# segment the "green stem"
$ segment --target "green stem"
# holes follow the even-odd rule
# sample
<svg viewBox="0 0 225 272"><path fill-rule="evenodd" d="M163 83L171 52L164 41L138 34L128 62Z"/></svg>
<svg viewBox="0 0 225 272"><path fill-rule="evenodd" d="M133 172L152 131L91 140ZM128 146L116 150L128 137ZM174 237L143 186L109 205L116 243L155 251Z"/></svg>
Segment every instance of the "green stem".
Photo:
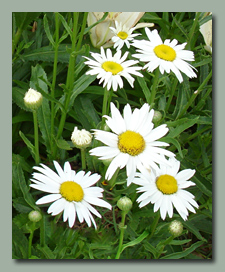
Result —
<svg viewBox="0 0 225 272"><path fill-rule="evenodd" d="M110 180L107 182L110 189L112 189L114 187L116 180L117 177L120 169L119 166L117 169Z"/></svg>
<svg viewBox="0 0 225 272"><path fill-rule="evenodd" d="M165 108L165 112L167 112L169 108L175 92L176 87L178 82L177 78L174 78L173 84L171 90L171 92L169 98L167 102L167 104Z"/></svg>
<svg viewBox="0 0 225 272"><path fill-rule="evenodd" d="M87 23L87 20L88 12L84 12L83 20L80 32L79 37L76 48L76 51L79 51L80 49L83 38L85 27Z"/></svg>
<svg viewBox="0 0 225 272"><path fill-rule="evenodd" d="M119 259L120 257L120 256L122 249L124 235L125 225L126 212L122 211L122 215L121 215L122 217L120 225L120 233L119 244L117 253L115 259Z"/></svg>
<svg viewBox="0 0 225 272"><path fill-rule="evenodd" d="M199 95L207 83L208 81L212 76L212 69L211 71L199 87L198 90L195 91L192 95L188 102L185 106L181 112L177 117L176 119L178 119L183 116L183 115L194 101L196 99L197 95Z"/></svg>
<svg viewBox="0 0 225 272"><path fill-rule="evenodd" d="M38 128L37 113L35 109L33 112L34 131L34 137L35 145L34 143L35 147L35 161L36 165L38 165L40 161L39 152L39 145L38 132Z"/></svg>
<svg viewBox="0 0 225 272"><path fill-rule="evenodd" d="M72 41L71 52L69 62L68 70L67 74L66 89L68 90L66 94L65 103L65 112L62 112L61 118L57 135L56 139L59 139L61 136L64 126L68 109L71 95L74 81L74 74L75 62L76 58L74 54L76 46L77 34L77 27L79 14L78 12L74 12L73 15L73 32ZM54 154L55 156L56 149L54 150Z"/></svg>
<svg viewBox="0 0 225 272"><path fill-rule="evenodd" d="M82 169L85 170L86 168L86 160L85 156L86 150L87 149L83 148L81 150L81 155Z"/></svg>
<svg viewBox="0 0 225 272"><path fill-rule="evenodd" d="M35 226L35 222L32 222L31 231L29 236L28 247L28 260L31 256L31 253L32 243L34 232Z"/></svg>
<svg viewBox="0 0 225 272"><path fill-rule="evenodd" d="M56 11L55 16L55 29L56 27L55 34L55 45L54 50L55 54L54 55L53 74L52 85L51 92L51 96L54 100L55 96L55 88L57 73L58 52L59 44L59 25L58 14ZM54 146L56 146L57 145L53 145L54 129L55 110L55 108L54 110L55 105L54 101L51 101L51 147L54 154Z"/></svg>
<svg viewBox="0 0 225 272"><path fill-rule="evenodd" d="M173 236L171 236L165 240L162 246L157 255L156 259L158 259L162 253L166 245L167 245L172 241L174 240L175 236L171 235Z"/></svg>
<svg viewBox="0 0 225 272"><path fill-rule="evenodd" d="M45 243L45 217L43 213L42 216L40 227L40 243L41 247L44 247Z"/></svg>
<svg viewBox="0 0 225 272"><path fill-rule="evenodd" d="M160 72L159 70L159 66L156 70L155 75L153 81L152 89L151 89L150 104L151 108L153 107L156 94L157 86Z"/></svg>
<svg viewBox="0 0 225 272"><path fill-rule="evenodd" d="M193 24L190 30L189 35L188 44L187 42L186 48L191 48L191 42L196 28L199 22L198 21L199 17L201 13L202 12L197 12L195 19L194 21L193 19Z"/></svg>

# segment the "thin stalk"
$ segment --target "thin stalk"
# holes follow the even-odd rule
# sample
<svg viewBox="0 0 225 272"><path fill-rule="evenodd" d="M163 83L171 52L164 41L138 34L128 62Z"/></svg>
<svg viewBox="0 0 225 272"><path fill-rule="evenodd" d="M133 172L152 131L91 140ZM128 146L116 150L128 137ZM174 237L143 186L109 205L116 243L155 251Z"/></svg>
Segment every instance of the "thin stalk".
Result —
<svg viewBox="0 0 225 272"><path fill-rule="evenodd" d="M86 168L86 160L85 156L86 150L85 148L81 148L81 157L82 169L85 170Z"/></svg>
<svg viewBox="0 0 225 272"><path fill-rule="evenodd" d="M38 132L38 128L37 113L35 109L33 112L34 131L34 138L35 144L34 142L35 150L35 161L36 165L38 165L40 161L39 152L39 145Z"/></svg>
<svg viewBox="0 0 225 272"><path fill-rule="evenodd" d="M35 226L35 222L32 222L31 231L29 236L28 247L28 260L31 256L31 253L32 243L34 232Z"/></svg>
<svg viewBox="0 0 225 272"><path fill-rule="evenodd" d="M84 12L83 20L79 36L78 43L77 41L76 51L80 51L78 50L80 49L83 38L85 27L87 23L87 20L88 12Z"/></svg>
<svg viewBox="0 0 225 272"><path fill-rule="evenodd" d="M119 259L120 257L121 252L123 243L124 236L125 224L126 212L122 211L122 215L121 215L122 217L120 225L120 233L119 244L117 253L115 259Z"/></svg>
<svg viewBox="0 0 225 272"><path fill-rule="evenodd" d="M211 71L199 87L197 91L194 92L188 102L185 106L181 112L177 117L176 119L178 119L183 116L183 115L192 104L196 98L197 96L198 95L199 95L207 83L208 81L212 76L212 69Z"/></svg>
<svg viewBox="0 0 225 272"><path fill-rule="evenodd" d="M110 190L111 189L114 187L116 180L116 179L118 175L120 168L118 167L117 169L110 180L107 182L109 186Z"/></svg>
<svg viewBox="0 0 225 272"><path fill-rule="evenodd" d="M159 70L159 66L156 70L154 79L153 80L153 84L151 92L150 101L150 106L152 107L154 104L154 102L156 94L157 87L159 76L160 71Z"/></svg>
<svg viewBox="0 0 225 272"><path fill-rule="evenodd" d="M45 217L43 213L42 216L40 227L40 243L41 247L44 247L45 243Z"/></svg>
<svg viewBox="0 0 225 272"><path fill-rule="evenodd" d="M162 246L157 255L156 259L158 259L162 253L166 245L167 245L172 241L174 240L175 236L171 235L173 236L171 236L165 240Z"/></svg>
<svg viewBox="0 0 225 272"><path fill-rule="evenodd" d="M199 12L197 12L195 19L194 21L193 19L193 24L190 30L189 35L188 44L187 42L186 48L190 48L191 46L191 42L196 28L198 24L198 20L201 13Z"/></svg>
<svg viewBox="0 0 225 272"><path fill-rule="evenodd" d="M58 52L59 44L59 25L58 14L56 11L55 16L55 37L54 58L53 71L53 75L51 92L51 96L54 100L55 96L55 88L57 73ZM54 110L55 105L54 101L51 101L51 147L53 151L53 146L54 128L54 122L55 108Z"/></svg>
<svg viewBox="0 0 225 272"><path fill-rule="evenodd" d="M77 27L79 14L78 12L74 12L73 15L73 31L71 52L70 56L68 70L67 74L66 89L69 91L66 93L65 104L65 112L62 112L61 118L58 131L56 138L57 139L59 139L61 136L64 126L68 109L71 95L73 86L74 78L74 74L75 62L76 58L73 53L75 52L77 37ZM56 149L54 150L54 154L55 156Z"/></svg>
<svg viewBox="0 0 225 272"><path fill-rule="evenodd" d="M173 85L172 86L170 95L166 105L165 112L167 112L169 108L175 92L176 87L178 82L177 78L174 78Z"/></svg>

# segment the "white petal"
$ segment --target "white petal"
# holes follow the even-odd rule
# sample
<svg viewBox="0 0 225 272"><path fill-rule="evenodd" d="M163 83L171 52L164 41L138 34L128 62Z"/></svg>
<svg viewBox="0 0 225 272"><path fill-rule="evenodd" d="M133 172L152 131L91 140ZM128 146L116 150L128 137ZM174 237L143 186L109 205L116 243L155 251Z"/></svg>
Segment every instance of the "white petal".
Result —
<svg viewBox="0 0 225 272"><path fill-rule="evenodd" d="M54 201L57 200L62 197L61 194L52 194L44 196L37 201L36 202L37 206L38 205L49 203Z"/></svg>

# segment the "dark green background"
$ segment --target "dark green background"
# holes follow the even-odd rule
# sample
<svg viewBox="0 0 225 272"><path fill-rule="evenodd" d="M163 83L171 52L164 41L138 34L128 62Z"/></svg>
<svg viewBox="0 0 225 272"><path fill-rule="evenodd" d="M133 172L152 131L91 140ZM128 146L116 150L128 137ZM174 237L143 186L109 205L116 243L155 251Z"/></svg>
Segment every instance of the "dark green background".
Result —
<svg viewBox="0 0 225 272"><path fill-rule="evenodd" d="M76 271L89 272L105 271L109 272L114 271L123 271L128 272L141 271L153 271L162 272L179 271L183 272L190 271L222 271L225 264L224 250L225 238L225 221L224 204L225 180L223 172L224 170L224 145L223 141L225 133L224 110L225 92L225 88L223 83L225 70L224 46L225 42L224 28L225 24L224 3L218 0L211 1L207 0L203 1L189 0L185 1L175 0L163 0L159 1L141 0L136 1L134 0L125 1L117 0L86 0L82 1L74 0L52 1L41 0L33 1L24 0L16 1L7 0L1 7L0 26L1 39L0 43L1 49L1 57L0 61L1 65L1 87L0 91L1 99L0 115L1 119L0 125L1 149L1 176L0 180L1 184L0 206L1 216L0 230L1 258L0 266L2 271L18 272L23 271L39 272L50 271L56 272L61 271ZM45 260L41 261L37 260L11 260L11 212L11 33L12 29L11 18L12 13L17 11L58 11L62 12L75 11L127 11L182 12L186 11L193 12L213 12L213 106L214 110L213 115L213 123L214 135L213 140L214 164L213 181L214 185L213 190L213 205L214 209L213 218L213 246L213 260L189 260L153 261L149 260L145 261L111 261L103 260L99 261L81 260L61 260L49 261Z"/></svg>

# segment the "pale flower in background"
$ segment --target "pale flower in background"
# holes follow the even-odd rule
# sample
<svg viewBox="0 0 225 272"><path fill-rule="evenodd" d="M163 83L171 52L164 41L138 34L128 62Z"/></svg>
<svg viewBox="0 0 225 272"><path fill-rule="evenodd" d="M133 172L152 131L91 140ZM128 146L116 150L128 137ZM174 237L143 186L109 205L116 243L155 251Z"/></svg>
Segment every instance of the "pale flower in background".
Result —
<svg viewBox="0 0 225 272"><path fill-rule="evenodd" d="M200 26L200 31L203 36L204 40L206 44L204 48L209 52L212 53L212 19L208 21ZM204 15L208 16L212 14L212 12L208 12Z"/></svg>
<svg viewBox="0 0 225 272"><path fill-rule="evenodd" d="M105 48L113 46L113 41L111 40L114 35L111 30L110 27L116 28L115 27L115 21L124 25L129 29L135 26L135 30L136 29L144 27L151 27L155 24L151 23L141 23L137 24L137 23L141 18L144 14L146 12L109 12L107 16L104 21L101 22L92 28L90 30L90 38L93 46L99 49L102 45ZM87 21L88 27L89 27L98 21L104 16L105 12L89 12L88 15Z"/></svg>
<svg viewBox="0 0 225 272"><path fill-rule="evenodd" d="M88 131L84 129L80 130L76 127L75 126L73 133L72 131L71 140L75 147L80 148L80 149L85 148L89 146L90 146L92 139L92 134Z"/></svg>

